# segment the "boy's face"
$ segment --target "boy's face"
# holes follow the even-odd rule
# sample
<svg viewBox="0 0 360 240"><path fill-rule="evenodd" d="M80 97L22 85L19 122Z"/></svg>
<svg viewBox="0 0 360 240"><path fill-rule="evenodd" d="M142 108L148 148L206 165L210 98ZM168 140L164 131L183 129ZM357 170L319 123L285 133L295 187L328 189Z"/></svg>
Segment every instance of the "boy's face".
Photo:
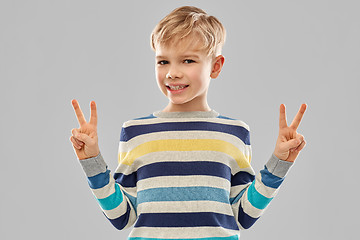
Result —
<svg viewBox="0 0 360 240"><path fill-rule="evenodd" d="M180 111L209 111L211 110L207 104L207 92L212 75L213 61L212 57L208 56L204 50L199 50L201 45L199 41L193 36L189 36L184 39L173 42L166 46L159 44L156 49L156 76L158 85L160 89L169 100L169 104L163 111L169 112Z"/></svg>

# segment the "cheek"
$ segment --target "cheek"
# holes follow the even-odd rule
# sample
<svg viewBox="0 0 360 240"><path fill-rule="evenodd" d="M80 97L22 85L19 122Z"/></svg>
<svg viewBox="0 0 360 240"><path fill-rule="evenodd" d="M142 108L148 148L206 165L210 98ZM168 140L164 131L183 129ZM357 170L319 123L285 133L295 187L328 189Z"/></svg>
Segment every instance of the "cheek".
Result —
<svg viewBox="0 0 360 240"><path fill-rule="evenodd" d="M198 68L191 72L191 75L192 79L196 79L196 83L200 86L205 87L207 86L210 80L209 71L208 73L207 69L202 68Z"/></svg>
<svg viewBox="0 0 360 240"><path fill-rule="evenodd" d="M155 70L155 74L158 81L162 81L165 77L165 75L164 70L157 68Z"/></svg>

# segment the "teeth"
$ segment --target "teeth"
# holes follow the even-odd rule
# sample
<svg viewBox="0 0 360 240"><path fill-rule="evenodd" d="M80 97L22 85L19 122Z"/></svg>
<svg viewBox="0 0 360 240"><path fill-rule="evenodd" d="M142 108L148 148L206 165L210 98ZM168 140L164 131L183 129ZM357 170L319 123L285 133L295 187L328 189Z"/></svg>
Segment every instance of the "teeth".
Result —
<svg viewBox="0 0 360 240"><path fill-rule="evenodd" d="M183 85L185 86L169 86L171 90L179 90L184 88L187 86Z"/></svg>

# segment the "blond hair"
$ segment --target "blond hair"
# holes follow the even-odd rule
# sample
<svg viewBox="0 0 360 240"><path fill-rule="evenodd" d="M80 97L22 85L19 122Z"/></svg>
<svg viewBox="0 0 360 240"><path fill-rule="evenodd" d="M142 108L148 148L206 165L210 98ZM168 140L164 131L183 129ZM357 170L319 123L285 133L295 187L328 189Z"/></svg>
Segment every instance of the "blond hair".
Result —
<svg viewBox="0 0 360 240"><path fill-rule="evenodd" d="M205 50L208 55L216 55L220 54L226 38L226 32L224 27L216 17L208 15L204 10L191 6L183 6L175 9L157 24L151 34L151 48L155 51L158 44L168 45L172 40L176 39L180 40L192 34L197 34L202 40L203 45L201 50Z"/></svg>

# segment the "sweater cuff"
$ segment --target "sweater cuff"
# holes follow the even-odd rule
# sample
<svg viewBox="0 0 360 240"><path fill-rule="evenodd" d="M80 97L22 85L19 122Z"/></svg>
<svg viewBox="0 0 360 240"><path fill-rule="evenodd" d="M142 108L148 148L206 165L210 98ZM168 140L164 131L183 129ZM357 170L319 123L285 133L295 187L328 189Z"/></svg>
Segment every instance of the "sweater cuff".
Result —
<svg viewBox="0 0 360 240"><path fill-rule="evenodd" d="M87 177L92 177L98 175L98 174L106 172L107 168L107 166L100 152L96 157L89 158L81 160L79 160L82 167Z"/></svg>
<svg viewBox="0 0 360 240"><path fill-rule="evenodd" d="M269 172L278 177L283 178L284 178L289 170L293 164L293 162L290 162L278 159L273 153L271 157L269 160L266 164L266 166Z"/></svg>

